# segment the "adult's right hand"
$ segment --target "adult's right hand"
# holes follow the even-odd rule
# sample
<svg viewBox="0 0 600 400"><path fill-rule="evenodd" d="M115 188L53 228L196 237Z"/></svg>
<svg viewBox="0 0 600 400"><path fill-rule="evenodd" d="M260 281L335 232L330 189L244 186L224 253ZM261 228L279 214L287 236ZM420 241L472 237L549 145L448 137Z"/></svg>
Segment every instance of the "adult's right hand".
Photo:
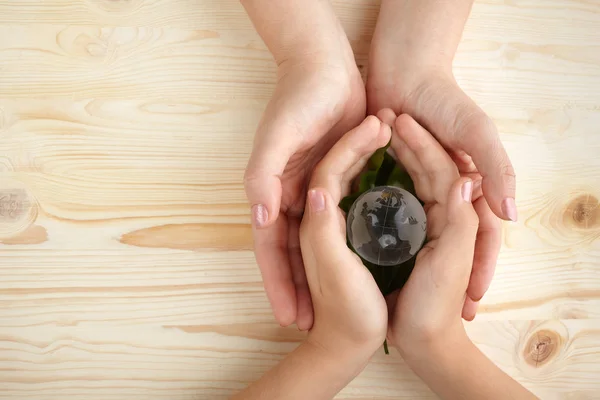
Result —
<svg viewBox="0 0 600 400"><path fill-rule="evenodd" d="M468 175L473 179L477 197L482 194L486 204L476 208L481 221L492 221L496 216L505 220L517 221L515 172L492 119L460 88L453 74L453 59L473 0L430 0L408 1L382 0L381 7L371 46L367 84L367 99L369 113L375 114L386 108L392 109L396 115L408 114L432 134L453 158L460 172ZM501 240L500 224L489 224L481 225L478 235L472 275L469 286L466 314L474 316L473 312L492 281Z"/></svg>
<svg viewBox="0 0 600 400"><path fill-rule="evenodd" d="M303 214L308 183L313 169L343 134L360 124L366 113L366 96L363 82L355 62L351 47L340 25L337 38L328 40L337 44L325 52L299 54L279 64L276 89L264 113L256 133L253 151L245 175L245 190L252 209L253 232L256 258L261 271L266 292L277 320L283 327L295 323L301 331L310 329L313 322L313 310L300 250L299 237L299 226Z"/></svg>

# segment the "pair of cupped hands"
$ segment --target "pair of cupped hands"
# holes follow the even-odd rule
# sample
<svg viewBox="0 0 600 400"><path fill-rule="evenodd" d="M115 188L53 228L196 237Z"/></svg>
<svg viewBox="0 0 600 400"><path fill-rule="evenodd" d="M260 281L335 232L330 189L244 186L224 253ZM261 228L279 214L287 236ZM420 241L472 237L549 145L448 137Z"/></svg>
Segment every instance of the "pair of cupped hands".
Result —
<svg viewBox="0 0 600 400"><path fill-rule="evenodd" d="M501 239L501 219L516 220L514 171L491 119L458 87L450 65L421 65L380 47L372 49L366 88L360 75L348 43L322 52L300 54L279 63L276 89L259 124L252 153L245 176L245 188L252 210L255 251L267 294L277 320L283 327L296 323L300 330L310 330L309 338L328 348L346 348L338 343L347 339L354 346L379 346L386 336L394 344L412 346L429 338L450 337L449 331L464 332L461 318L472 320L493 276ZM418 255L414 270L403 290L384 298L367 269L346 244L344 215L337 205L374 151L390 141L393 152L414 180L417 196L426 204L428 242Z"/></svg>

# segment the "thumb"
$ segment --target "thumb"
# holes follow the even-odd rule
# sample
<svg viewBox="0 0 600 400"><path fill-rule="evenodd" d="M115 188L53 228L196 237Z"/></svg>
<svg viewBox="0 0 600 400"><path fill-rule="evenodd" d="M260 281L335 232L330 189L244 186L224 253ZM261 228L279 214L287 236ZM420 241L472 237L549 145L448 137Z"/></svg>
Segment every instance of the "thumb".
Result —
<svg viewBox="0 0 600 400"><path fill-rule="evenodd" d="M302 254L305 265L308 280L312 283L318 282L326 276L334 280L344 275L343 268L355 262L353 255L346 245L344 229L345 225L341 214L331 195L325 189L313 189L308 192L306 212L303 219L300 231L300 239Z"/></svg>
<svg viewBox="0 0 600 400"><path fill-rule="evenodd" d="M517 221L517 211L515 202L516 178L514 169L506 151L501 141L494 123L486 114L473 104L479 110L462 122L462 128L458 132L460 147L470 155L475 165L483 178L482 185L483 194L495 215L503 219Z"/></svg>
<svg viewBox="0 0 600 400"><path fill-rule="evenodd" d="M473 183L469 178L461 178L454 183L449 192L447 207L447 224L441 234L435 247L431 252L431 257L435 259L432 264L437 271L433 271L436 276L444 277L444 280L452 290L463 295L467 288L471 272L479 220L471 202Z"/></svg>
<svg viewBox="0 0 600 400"><path fill-rule="evenodd" d="M436 90L428 90L423 93L421 102L428 106L406 110L410 115L411 111L420 123L434 134L441 143L454 150L463 150L470 156L483 178L482 187L484 195L494 214L503 219L517 221L517 212L515 202L516 183L515 172L508 156L500 140L496 126L481 108L459 87L455 81L442 77L442 81L432 85Z"/></svg>
<svg viewBox="0 0 600 400"><path fill-rule="evenodd" d="M244 181L245 192L252 210L252 222L255 227L262 228L269 226L277 220L280 208L282 189L281 177L290 158L293 153L292 147L286 138L290 135L278 135L272 134L278 130L271 129L264 131L259 127L252 152L245 172Z"/></svg>

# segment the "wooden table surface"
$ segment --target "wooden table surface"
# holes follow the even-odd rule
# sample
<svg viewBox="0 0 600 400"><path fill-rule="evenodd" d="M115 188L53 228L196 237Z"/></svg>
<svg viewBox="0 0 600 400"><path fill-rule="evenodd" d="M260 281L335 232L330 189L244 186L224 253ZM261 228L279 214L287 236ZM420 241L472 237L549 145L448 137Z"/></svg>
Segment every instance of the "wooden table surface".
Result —
<svg viewBox="0 0 600 400"><path fill-rule="evenodd" d="M0 399L223 399L246 386L278 361L304 338L295 328L282 329L274 322L251 250L250 218L241 181L255 126L275 86L275 66L237 0L0 0ZM494 118L517 171L520 222L504 225L503 248L494 281L476 322L468 324L469 335L494 361L544 399L600 399L600 93L600 2L594 0L484 0L476 2L455 62L455 73L461 85ZM379 354L362 374L338 396L342 399L421 399L434 397L397 356ZM336 1L335 6L355 49L359 65L364 69L379 2L375 0Z"/></svg>

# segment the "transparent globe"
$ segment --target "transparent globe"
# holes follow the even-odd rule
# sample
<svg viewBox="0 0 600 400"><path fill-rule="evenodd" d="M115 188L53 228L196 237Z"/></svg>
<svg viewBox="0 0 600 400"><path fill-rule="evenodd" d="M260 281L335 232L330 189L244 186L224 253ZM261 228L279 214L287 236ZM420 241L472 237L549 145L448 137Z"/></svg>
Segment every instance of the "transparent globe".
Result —
<svg viewBox="0 0 600 400"><path fill-rule="evenodd" d="M371 263L381 266L391 266L400 264L409 260L416 255L424 243L426 236L426 214L418 199L409 192L401 188L390 186L379 186L365 192L355 201L348 212L347 221L347 236L350 243L359 256Z"/></svg>

